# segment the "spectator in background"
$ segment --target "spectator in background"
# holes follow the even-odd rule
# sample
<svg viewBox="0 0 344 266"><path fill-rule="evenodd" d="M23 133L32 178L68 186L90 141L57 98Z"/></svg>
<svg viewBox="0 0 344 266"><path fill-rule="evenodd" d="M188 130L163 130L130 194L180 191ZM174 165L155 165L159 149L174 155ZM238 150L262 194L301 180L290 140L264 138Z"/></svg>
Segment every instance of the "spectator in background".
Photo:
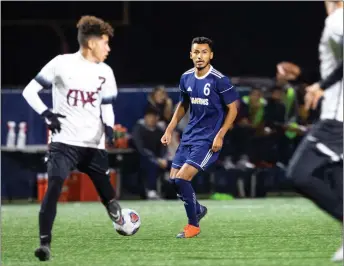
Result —
<svg viewBox="0 0 344 266"><path fill-rule="evenodd" d="M283 151L280 155L284 154L280 160L284 165L287 165L293 153L303 137L307 132L313 123L319 119L321 107L320 103L315 109L306 110L305 106L305 102L304 100L306 92L305 88L309 85L300 80L296 81L297 77L300 75L301 71L299 67L291 63L286 62L280 64L277 66L276 83L284 89L283 101L285 105L285 126L284 139L282 138L281 148ZM285 75L281 75L280 68L284 67L289 70ZM303 79L307 81L307 78Z"/></svg>
<svg viewBox="0 0 344 266"><path fill-rule="evenodd" d="M305 89L308 85L306 83L302 83L293 81L297 77L295 76L300 74L300 69L296 68L287 75L285 77L278 72L276 74L276 84L284 89L285 93L283 99L286 109L286 115L285 122L296 122L300 123L304 125L310 114L310 120L314 120L318 115L319 109L314 112L311 109L309 113L305 108L304 98L306 93ZM301 115L302 121L303 122L299 121Z"/></svg>
<svg viewBox="0 0 344 266"><path fill-rule="evenodd" d="M248 96L243 96L240 102L240 109L238 119L238 123L237 124L242 127L247 127L256 129L260 127L263 121L264 107L266 105L266 101L263 97L261 90L258 88L252 88Z"/></svg>
<svg viewBox="0 0 344 266"><path fill-rule="evenodd" d="M148 199L160 199L156 189L158 177L170 168L171 162L165 159L167 151L166 147L162 145L160 140L164 133L164 130L158 125L159 115L159 111L152 106L148 106L145 111L144 118L139 120L134 127L132 136L134 144L140 155L140 177L144 182L145 191Z"/></svg>
<svg viewBox="0 0 344 266"><path fill-rule="evenodd" d="M231 144L234 151L234 160L237 161L237 166L240 168L253 168L254 166L250 161L253 154L254 148L253 138L257 135L259 135L259 133L263 127L264 109L266 102L262 95L261 89L257 88L253 88L249 94L250 95L243 96L240 102L239 107L239 111L237 120L235 125L233 129L230 133Z"/></svg>
<svg viewBox="0 0 344 266"><path fill-rule="evenodd" d="M267 99L267 103L266 105L264 114L265 126L270 127L276 129L278 129L277 125L281 126L282 125L284 124L285 120L285 116L286 108L283 102L283 98L284 94L283 89L279 87L274 87L271 92L271 96Z"/></svg>
<svg viewBox="0 0 344 266"><path fill-rule="evenodd" d="M149 107L153 107L158 110L159 117L159 121L166 129L166 126L170 121L172 117L173 113L173 103L171 99L172 98L169 98L164 86L160 85L160 86L155 87L153 91L148 97L148 105Z"/></svg>
<svg viewBox="0 0 344 266"><path fill-rule="evenodd" d="M264 129L265 141L264 145L265 149L265 156L263 157L264 161L271 163L276 163L281 160L285 164L291 155L287 152L289 145L289 139L285 135L286 111L286 107L284 102L285 94L284 90L280 87L276 86L271 90L271 96L267 100L267 104L264 111Z"/></svg>
<svg viewBox="0 0 344 266"><path fill-rule="evenodd" d="M284 135L280 143L282 151L281 154L280 161L283 165L287 165L291 157L303 136L304 136L311 124L318 119L320 108L313 110L306 110L304 100L307 84L296 80L298 75L300 75L300 69L297 67L293 67L293 64L289 63L284 63L281 65L277 66L276 81L277 84L284 89L283 101L285 106L285 118ZM279 70L283 66L290 70L286 75L282 75Z"/></svg>
<svg viewBox="0 0 344 266"><path fill-rule="evenodd" d="M177 126L177 130L180 132L180 136L188 124L190 119L190 107L186 112L184 116L179 122ZM174 108L174 111L178 105L177 103Z"/></svg>

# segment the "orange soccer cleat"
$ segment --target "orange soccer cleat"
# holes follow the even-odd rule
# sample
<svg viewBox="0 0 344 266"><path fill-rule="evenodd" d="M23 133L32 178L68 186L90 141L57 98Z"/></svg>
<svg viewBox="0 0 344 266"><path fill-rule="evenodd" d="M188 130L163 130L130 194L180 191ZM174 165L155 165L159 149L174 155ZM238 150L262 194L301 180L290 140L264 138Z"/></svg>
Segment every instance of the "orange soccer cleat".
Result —
<svg viewBox="0 0 344 266"><path fill-rule="evenodd" d="M191 238L197 236L200 232L200 227L197 227L189 224L185 226L183 231L176 236L178 238Z"/></svg>

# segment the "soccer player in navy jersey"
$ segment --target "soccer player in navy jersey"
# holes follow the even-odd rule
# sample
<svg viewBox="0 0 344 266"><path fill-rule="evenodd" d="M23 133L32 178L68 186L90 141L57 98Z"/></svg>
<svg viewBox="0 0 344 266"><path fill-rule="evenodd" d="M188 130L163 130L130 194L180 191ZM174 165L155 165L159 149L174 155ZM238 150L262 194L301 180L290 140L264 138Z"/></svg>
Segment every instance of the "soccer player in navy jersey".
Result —
<svg viewBox="0 0 344 266"><path fill-rule="evenodd" d="M170 176L170 182L176 191L178 197L183 201L188 219L188 223L182 232L177 235L177 238L192 238L200 233L199 221L207 214L207 208L199 204L196 198L195 192L191 184L193 177L200 171L205 171L210 165L216 161L218 157L223 144L223 138L232 125L237 115L237 108L236 101L238 97L237 91L228 78L215 69L210 64L211 59L213 59L212 40L205 37L195 37L192 42L190 55L195 67L187 71L181 76L180 83L180 102L177 107L172 119L165 132L161 140L164 145L168 145L171 141L171 134L190 107L190 119L188 124L183 133L181 142L177 150L172 165Z"/></svg>

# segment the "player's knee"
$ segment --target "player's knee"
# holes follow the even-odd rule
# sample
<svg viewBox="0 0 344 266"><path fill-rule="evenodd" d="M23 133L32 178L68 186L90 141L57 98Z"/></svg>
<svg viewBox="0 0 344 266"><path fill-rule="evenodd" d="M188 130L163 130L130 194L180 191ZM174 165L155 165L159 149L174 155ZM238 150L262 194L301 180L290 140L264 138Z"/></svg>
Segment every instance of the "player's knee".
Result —
<svg viewBox="0 0 344 266"><path fill-rule="evenodd" d="M286 175L287 179L290 181L293 186L298 187L303 187L310 183L309 177L310 179L310 173L307 173L307 171L304 171L302 167L298 167L297 165L294 166L292 165L287 168Z"/></svg>
<svg viewBox="0 0 344 266"><path fill-rule="evenodd" d="M177 173L176 179L183 179L187 181L191 181L193 179L194 175L193 171L189 171L189 170L187 167L182 169Z"/></svg>
<svg viewBox="0 0 344 266"><path fill-rule="evenodd" d="M170 173L170 179L172 179L176 178L177 175L179 171L179 169L173 168L171 168Z"/></svg>
<svg viewBox="0 0 344 266"><path fill-rule="evenodd" d="M49 195L51 193L57 194L61 192L65 179L60 176L49 176L48 179L48 183L47 194Z"/></svg>
<svg viewBox="0 0 344 266"><path fill-rule="evenodd" d="M177 176L175 178L176 181L174 182L177 182L177 180L182 179L187 181L191 181L192 180L192 176L186 172L184 171L179 171Z"/></svg>
<svg viewBox="0 0 344 266"><path fill-rule="evenodd" d="M63 181L68 178L68 177L70 173L69 167L65 165L49 163L49 161L47 165L47 170L49 177L50 180L50 176L51 177L55 179L62 179Z"/></svg>

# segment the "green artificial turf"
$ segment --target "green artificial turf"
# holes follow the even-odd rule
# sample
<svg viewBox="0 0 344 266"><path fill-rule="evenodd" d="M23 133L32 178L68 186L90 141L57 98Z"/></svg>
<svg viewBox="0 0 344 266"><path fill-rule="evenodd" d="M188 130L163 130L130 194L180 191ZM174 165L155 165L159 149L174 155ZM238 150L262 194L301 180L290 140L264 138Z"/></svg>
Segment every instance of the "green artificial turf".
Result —
<svg viewBox="0 0 344 266"><path fill-rule="evenodd" d="M2 220L1 257L2 265L9 266L34 265L76 265L89 266L154 265L158 266L169 265L177 266L206 265L280 266L284 265L303 266L340 265L331 262L330 258L341 244L341 232L340 225L322 212L307 200L299 198L281 198L275 199L219 201L201 201L209 210L208 214L201 223L201 235L192 239L176 239L175 236L186 223L185 211L182 203L177 201L121 201L122 207L134 209L140 214L142 222L141 228L135 236L125 237L116 233L101 203L75 203L59 204L58 212L53 231L52 260L48 262L39 262L33 255L35 249L38 245L38 215L39 205L3 205L1 214Z"/></svg>

